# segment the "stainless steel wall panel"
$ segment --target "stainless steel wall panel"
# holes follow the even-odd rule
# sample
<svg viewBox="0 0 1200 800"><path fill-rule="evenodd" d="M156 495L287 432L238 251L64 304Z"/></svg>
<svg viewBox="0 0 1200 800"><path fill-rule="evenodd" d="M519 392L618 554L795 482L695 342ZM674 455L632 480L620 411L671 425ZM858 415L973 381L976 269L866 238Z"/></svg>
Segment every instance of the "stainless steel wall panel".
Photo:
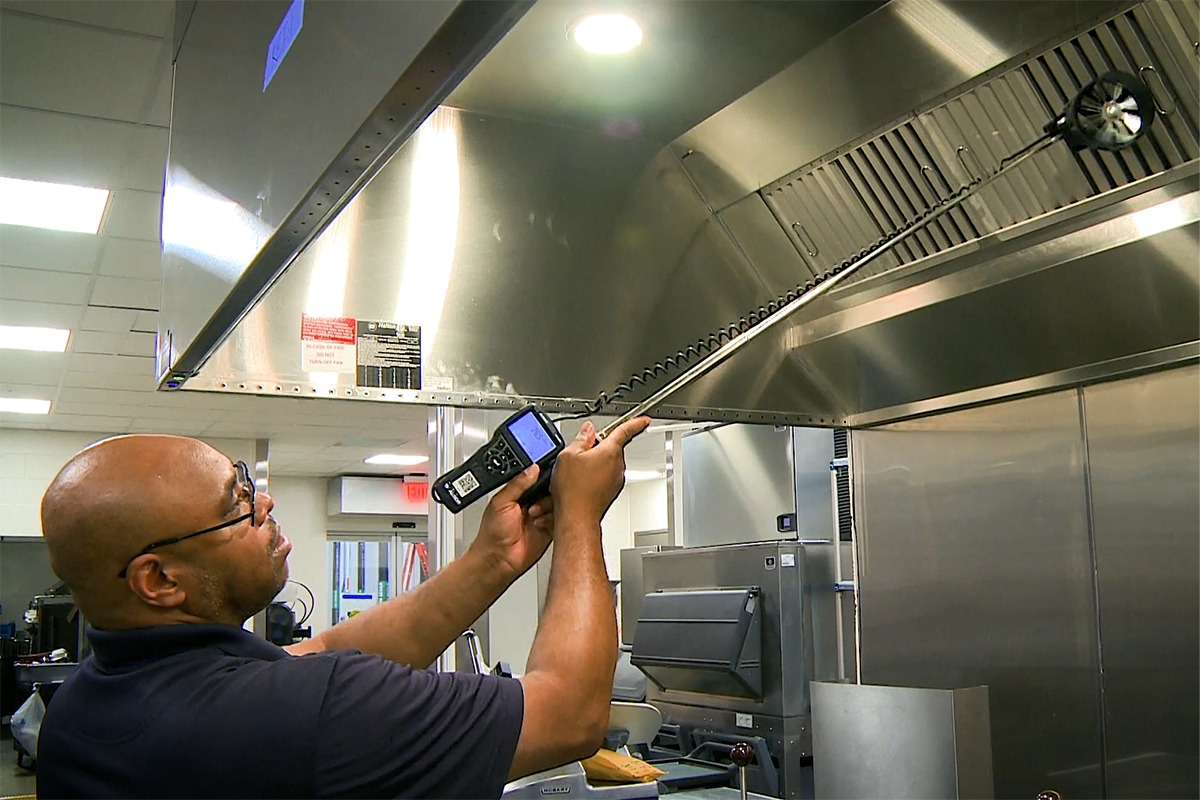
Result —
<svg viewBox="0 0 1200 800"><path fill-rule="evenodd" d="M1192 798L1200 795L1200 467L1200 369L1193 367L1088 387L1083 391L1098 585L1106 726L1108 796L1113 798L1166 797Z"/></svg>
<svg viewBox="0 0 1200 800"><path fill-rule="evenodd" d="M857 432L852 439L859 546L863 682L946 689L986 684L990 695L995 786L997 797L1031 797L1050 787L1067 796L1101 796L1097 647L1083 471L1083 452L1076 392L1069 391Z"/></svg>
<svg viewBox="0 0 1200 800"><path fill-rule="evenodd" d="M752 194L720 212L719 217L763 280L769 291L781 293L801 282L810 279L814 274L809 266L799 255L759 195Z"/></svg>
<svg viewBox="0 0 1200 800"><path fill-rule="evenodd" d="M795 427L791 429L795 506L797 521L796 538L803 540L833 539L835 535L829 465L834 456L834 432L828 429Z"/></svg>
<svg viewBox="0 0 1200 800"><path fill-rule="evenodd" d="M873 800L877 798L994 798L987 687L962 688L948 691L906 687L814 682L811 687L813 711L813 755L815 796L821 800L828 798Z"/></svg>
<svg viewBox="0 0 1200 800"><path fill-rule="evenodd" d="M778 532L776 525L777 515L796 512L791 429L761 425L731 425L690 433L682 437L682 461L675 474L682 476L683 496L683 523L681 545L693 547L798 538L795 532Z"/></svg>

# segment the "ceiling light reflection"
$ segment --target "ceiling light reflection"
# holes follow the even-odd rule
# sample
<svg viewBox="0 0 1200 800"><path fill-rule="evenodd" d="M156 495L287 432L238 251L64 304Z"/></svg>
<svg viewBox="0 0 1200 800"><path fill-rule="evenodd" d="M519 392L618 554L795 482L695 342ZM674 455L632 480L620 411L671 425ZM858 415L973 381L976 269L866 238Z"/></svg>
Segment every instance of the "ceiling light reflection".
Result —
<svg viewBox="0 0 1200 800"><path fill-rule="evenodd" d="M643 36L640 26L633 20L623 15L613 14L601 14L587 17L578 23L573 30L573 36L578 45L588 52L599 54L616 54L628 52L640 44Z"/></svg>
<svg viewBox="0 0 1200 800"><path fill-rule="evenodd" d="M915 33L931 45L934 50L949 61L967 77L977 75L1005 61L1005 53L964 18L943 3L936 0L904 0L893 5L898 18Z"/></svg>
<svg viewBox="0 0 1200 800"><path fill-rule="evenodd" d="M399 325L421 325L422 364L428 364L439 325L453 264L457 236L460 196L458 150L458 123L455 110L442 107L436 110L418 130L410 190L408 227L402 277L393 319Z"/></svg>

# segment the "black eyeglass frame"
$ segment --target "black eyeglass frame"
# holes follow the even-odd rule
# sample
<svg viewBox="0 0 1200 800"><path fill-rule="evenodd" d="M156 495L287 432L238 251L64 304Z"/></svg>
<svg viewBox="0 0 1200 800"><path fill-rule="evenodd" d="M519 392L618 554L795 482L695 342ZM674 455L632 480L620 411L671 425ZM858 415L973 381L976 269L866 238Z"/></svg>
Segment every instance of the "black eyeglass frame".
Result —
<svg viewBox="0 0 1200 800"><path fill-rule="evenodd" d="M221 524L196 532L181 536L173 537L154 542L146 546L129 560L117 577L123 579L127 577L128 568L136 558L166 546L205 534L225 529L231 527L249 519L253 521L255 517L255 500L256 488L246 463L240 461L234 463L236 478L236 485L245 487L249 496L249 512Z"/></svg>

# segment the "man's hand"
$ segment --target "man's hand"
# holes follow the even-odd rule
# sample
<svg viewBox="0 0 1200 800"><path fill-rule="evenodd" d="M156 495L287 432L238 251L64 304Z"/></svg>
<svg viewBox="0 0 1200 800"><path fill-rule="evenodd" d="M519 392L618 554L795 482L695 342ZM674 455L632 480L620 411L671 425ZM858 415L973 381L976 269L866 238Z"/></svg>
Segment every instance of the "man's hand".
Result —
<svg viewBox="0 0 1200 800"><path fill-rule="evenodd" d="M595 426L589 421L584 423L576 437L558 457L551 483L551 491L559 514L578 514L585 518L598 520L602 518L624 486L624 447L650 424L649 417L640 417L623 424L604 440L597 444Z"/></svg>
<svg viewBox="0 0 1200 800"><path fill-rule="evenodd" d="M511 577L515 579L535 564L545 552L550 542L554 523L552 498L546 497L525 510L518 503L519 496L537 481L540 468L535 464L514 478L492 497L484 512L473 548L479 548L489 564L501 570L511 571Z"/></svg>

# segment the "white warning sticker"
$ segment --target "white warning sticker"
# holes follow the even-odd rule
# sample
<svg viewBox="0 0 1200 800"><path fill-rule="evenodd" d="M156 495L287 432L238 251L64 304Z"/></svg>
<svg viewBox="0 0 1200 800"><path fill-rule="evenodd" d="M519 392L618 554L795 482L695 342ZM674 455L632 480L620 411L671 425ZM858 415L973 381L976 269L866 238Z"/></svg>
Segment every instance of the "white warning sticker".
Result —
<svg viewBox="0 0 1200 800"><path fill-rule="evenodd" d="M789 553L783 553L781 556L781 567L787 568L788 567L795 567L795 554Z"/></svg>
<svg viewBox="0 0 1200 800"><path fill-rule="evenodd" d="M355 318L341 318L319 317L301 314L301 351L302 369L307 372L320 372L350 374L355 373Z"/></svg>
<svg viewBox="0 0 1200 800"><path fill-rule="evenodd" d="M753 721L753 717L751 714L739 713L735 713L735 725L740 728L752 729L754 726Z"/></svg>
<svg viewBox="0 0 1200 800"><path fill-rule="evenodd" d="M454 489L459 493L460 497L466 497L480 486L479 482L475 477L472 472L469 471L451 483Z"/></svg>

